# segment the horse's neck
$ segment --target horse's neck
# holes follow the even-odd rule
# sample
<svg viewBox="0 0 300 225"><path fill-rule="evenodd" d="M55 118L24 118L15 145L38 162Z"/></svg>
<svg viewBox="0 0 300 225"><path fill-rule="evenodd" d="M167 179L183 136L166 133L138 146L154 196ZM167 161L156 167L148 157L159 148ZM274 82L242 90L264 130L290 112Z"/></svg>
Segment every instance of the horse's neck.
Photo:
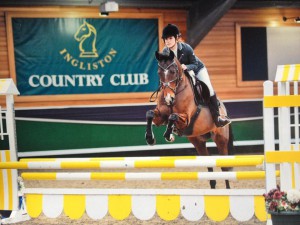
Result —
<svg viewBox="0 0 300 225"><path fill-rule="evenodd" d="M181 92L183 92L182 95L184 96L183 99L185 103L184 104L187 108L186 110L193 114L197 110L197 106L195 100L194 88L192 83L191 82L189 77L187 77L188 75L183 74L182 77L182 81L179 87L178 87Z"/></svg>
<svg viewBox="0 0 300 225"><path fill-rule="evenodd" d="M180 83L179 87L183 89L188 89L183 91L188 91L190 88L192 91L192 87L193 88L188 77L183 73L182 74L182 81Z"/></svg>
<svg viewBox="0 0 300 225"><path fill-rule="evenodd" d="M177 59L176 62L178 67L181 71L179 73L179 77L181 77L181 81L179 85L180 88L186 88L190 87L192 88L190 84L190 82L187 76L186 76L184 71L182 70L180 62Z"/></svg>

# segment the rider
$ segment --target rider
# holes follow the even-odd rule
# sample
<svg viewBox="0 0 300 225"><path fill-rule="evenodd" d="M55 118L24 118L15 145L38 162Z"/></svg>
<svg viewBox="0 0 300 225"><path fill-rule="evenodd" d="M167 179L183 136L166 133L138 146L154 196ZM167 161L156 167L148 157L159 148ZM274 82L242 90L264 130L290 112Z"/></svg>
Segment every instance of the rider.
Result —
<svg viewBox="0 0 300 225"><path fill-rule="evenodd" d="M163 51L164 54L169 54L171 49L180 62L183 70L188 72L192 70L196 76L197 79L205 83L209 90L210 94L210 99L208 105L210 111L212 116L213 120L217 127L222 127L226 125L231 123L228 117L223 119L220 115L218 101L215 93L211 84L208 72L205 66L201 60L195 55L193 50L190 45L179 41L180 34L179 30L177 26L173 24L169 24L163 29L162 38L165 44Z"/></svg>

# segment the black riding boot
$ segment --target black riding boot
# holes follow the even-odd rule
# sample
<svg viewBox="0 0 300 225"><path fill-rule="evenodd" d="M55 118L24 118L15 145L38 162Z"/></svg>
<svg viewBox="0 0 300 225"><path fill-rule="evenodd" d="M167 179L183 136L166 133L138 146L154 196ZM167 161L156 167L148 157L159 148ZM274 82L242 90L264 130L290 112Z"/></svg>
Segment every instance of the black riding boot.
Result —
<svg viewBox="0 0 300 225"><path fill-rule="evenodd" d="M222 127L231 123L231 122L228 117L223 119L223 118L220 117L219 108L219 104L217 99L216 94L212 96L211 95L210 100L208 105L214 122L217 127Z"/></svg>

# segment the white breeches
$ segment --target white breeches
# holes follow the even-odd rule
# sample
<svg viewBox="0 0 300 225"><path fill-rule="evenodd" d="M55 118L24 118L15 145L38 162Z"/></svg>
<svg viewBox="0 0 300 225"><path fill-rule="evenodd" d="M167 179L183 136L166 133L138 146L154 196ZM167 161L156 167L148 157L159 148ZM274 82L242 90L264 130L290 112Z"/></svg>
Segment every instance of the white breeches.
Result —
<svg viewBox="0 0 300 225"><path fill-rule="evenodd" d="M210 80L208 72L206 68L205 67L201 69L196 76L198 80L199 80L205 83L207 86L209 90L210 94L210 96L213 96L215 94L211 83Z"/></svg>

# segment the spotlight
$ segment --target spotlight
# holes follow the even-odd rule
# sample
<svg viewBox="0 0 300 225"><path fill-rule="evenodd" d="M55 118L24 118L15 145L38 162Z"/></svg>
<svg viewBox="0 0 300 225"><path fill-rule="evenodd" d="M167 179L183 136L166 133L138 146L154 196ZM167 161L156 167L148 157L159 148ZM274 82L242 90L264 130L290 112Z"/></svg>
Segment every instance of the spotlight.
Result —
<svg viewBox="0 0 300 225"><path fill-rule="evenodd" d="M119 11L119 8L118 3L117 3L113 1L107 1L105 2L100 4L99 9L99 14L102 16L108 16L110 12L115 12Z"/></svg>
<svg viewBox="0 0 300 225"><path fill-rule="evenodd" d="M282 18L285 23L287 20L293 19L295 23L300 23L300 17L292 17L288 18L284 16Z"/></svg>
<svg viewBox="0 0 300 225"><path fill-rule="evenodd" d="M109 13L107 12L100 12L99 14L104 17L109 16Z"/></svg>

